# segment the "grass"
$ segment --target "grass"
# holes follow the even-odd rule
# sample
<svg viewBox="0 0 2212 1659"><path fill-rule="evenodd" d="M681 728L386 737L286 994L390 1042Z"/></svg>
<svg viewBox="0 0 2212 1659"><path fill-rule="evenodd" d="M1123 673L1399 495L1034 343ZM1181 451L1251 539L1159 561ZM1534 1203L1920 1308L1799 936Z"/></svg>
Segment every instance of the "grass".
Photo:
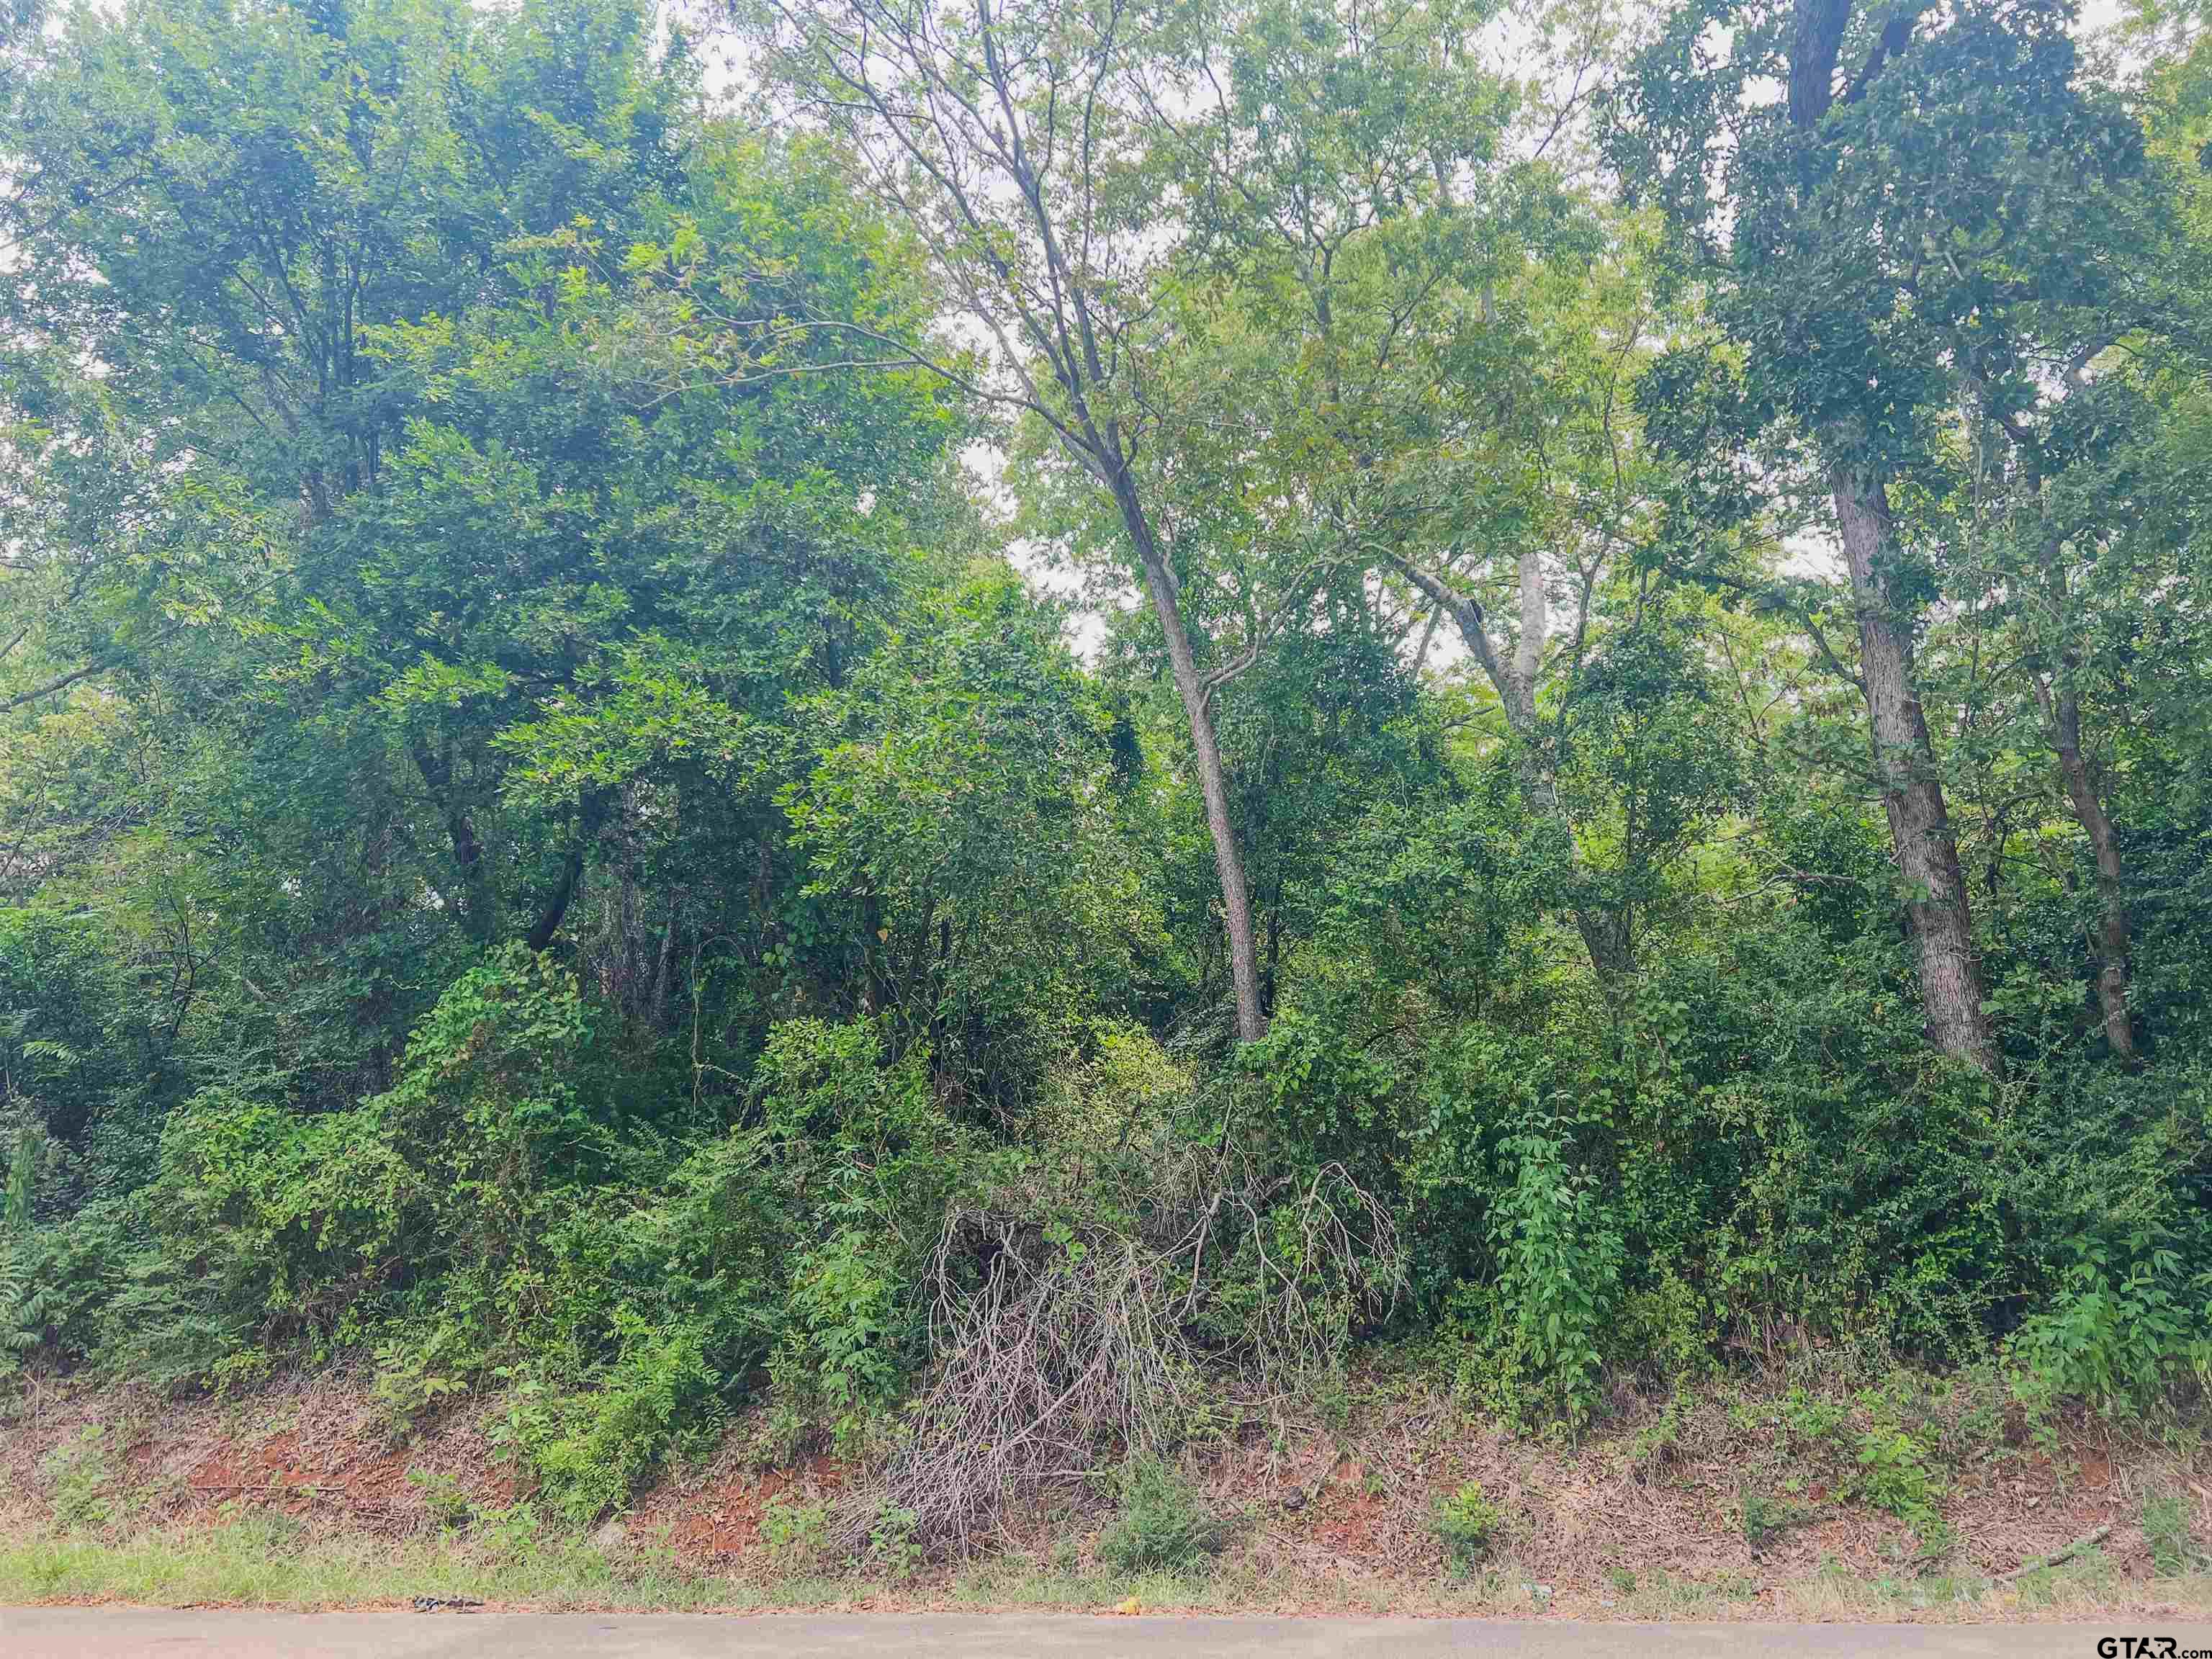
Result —
<svg viewBox="0 0 2212 1659"><path fill-rule="evenodd" d="M396 1602L428 1595L556 1608L683 1610L730 1606L816 1607L866 1596L877 1588L860 1582L795 1577L759 1582L698 1573L678 1565L663 1552L606 1553L584 1540L563 1538L513 1546L483 1535L437 1535L402 1541L306 1527L286 1517L252 1514L217 1525L153 1528L119 1537L48 1528L19 1533L0 1543L0 1604L92 1599L171 1606L211 1602L302 1608Z"/></svg>
<svg viewBox="0 0 2212 1659"><path fill-rule="evenodd" d="M896 1599L900 1587L874 1577L806 1570L744 1577L688 1569L661 1548L605 1550L580 1536L540 1536L510 1523L398 1540L311 1527L289 1517L252 1511L217 1525L157 1527L121 1534L37 1525L0 1531L0 1605L63 1601L109 1601L159 1606L214 1603L305 1609L404 1602L418 1596L463 1598L556 1610L603 1609L677 1611L736 1607L800 1608ZM965 1605L1106 1610L1133 1599L1145 1607L1230 1608L1261 1587L1202 1570L1092 1571L1006 1555L980 1562L953 1577L950 1599Z"/></svg>
<svg viewBox="0 0 2212 1659"><path fill-rule="evenodd" d="M1086 1571L1012 1556L990 1557L959 1571L953 1579L951 1600L971 1607L1041 1607L1097 1611L1134 1602L1145 1608L1209 1609L1233 1607L1239 1598L1218 1575L1201 1571L1161 1569L1128 1572L1111 1571Z"/></svg>
<svg viewBox="0 0 2212 1659"><path fill-rule="evenodd" d="M1616 1611L1623 1617L1651 1621L1729 1618L1733 1607L1756 1600L1759 1591L1758 1582L1747 1575L1724 1571L1707 1579L1669 1573L1661 1570L1636 1576L1627 1586L1616 1580L1613 1586Z"/></svg>
<svg viewBox="0 0 2212 1659"><path fill-rule="evenodd" d="M159 1606L227 1604L298 1609L401 1603L416 1596L454 1597L556 1610L688 1611L895 1604L915 1589L858 1574L719 1575L684 1567L664 1548L603 1549L577 1536L536 1537L512 1525L398 1540L314 1528L284 1516L251 1513L214 1525L155 1528L120 1535L46 1527L0 1529L0 1605L59 1601L108 1601ZM1323 1607L1348 1617L1409 1610L1401 1584L1299 1581L1231 1553L1209 1568L1125 1572L1085 1567L1069 1559L1012 1553L986 1559L955 1572L941 1598L965 1607L1233 1611L1280 1605ZM1771 1612L1785 1619L1822 1622L2088 1618L2110 1613L2122 1587L2110 1562L2093 1551L2082 1559L2000 1583L1965 1573L1863 1577L1836 1561L1809 1579L1780 1587ZM1616 1573L1607 1617L1656 1620L1741 1618L1752 1609L1759 1588L1746 1574L1705 1578ZM1425 1613L1528 1617L1544 1609L1510 1559L1456 1583L1440 1581L1415 1599ZM2190 1615L2212 1612L2212 1573L2158 1579L2156 1596Z"/></svg>
<svg viewBox="0 0 2212 1659"><path fill-rule="evenodd" d="M1784 1617L1816 1622L1853 1620L1880 1622L1899 1619L1971 1621L2109 1617L2126 1589L2109 1559L2093 1549L2077 1559L2026 1574L2007 1583L1964 1573L1863 1577L1832 1561L1816 1577L1785 1589L1780 1603ZM2158 1580L2141 1589L2192 1615L2212 1610L2212 1576L2196 1574Z"/></svg>

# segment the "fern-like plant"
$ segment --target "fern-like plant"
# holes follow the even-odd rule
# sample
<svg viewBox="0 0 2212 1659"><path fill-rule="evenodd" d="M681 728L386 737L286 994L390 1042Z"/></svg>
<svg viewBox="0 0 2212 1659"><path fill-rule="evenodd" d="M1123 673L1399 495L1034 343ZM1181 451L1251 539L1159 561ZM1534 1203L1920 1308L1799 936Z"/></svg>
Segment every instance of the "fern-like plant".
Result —
<svg viewBox="0 0 2212 1659"><path fill-rule="evenodd" d="M21 1134L12 1154L4 1189L0 1189L0 1384L12 1380L22 1370L23 1356L36 1346L43 1331L52 1297L48 1290L33 1285L29 1271L23 1262L19 1241L29 1224L31 1198L40 1147L31 1131Z"/></svg>
<svg viewBox="0 0 2212 1659"><path fill-rule="evenodd" d="M51 1299L50 1291L33 1285L13 1235L0 1234L0 1383L12 1381L22 1370L24 1356L39 1343Z"/></svg>

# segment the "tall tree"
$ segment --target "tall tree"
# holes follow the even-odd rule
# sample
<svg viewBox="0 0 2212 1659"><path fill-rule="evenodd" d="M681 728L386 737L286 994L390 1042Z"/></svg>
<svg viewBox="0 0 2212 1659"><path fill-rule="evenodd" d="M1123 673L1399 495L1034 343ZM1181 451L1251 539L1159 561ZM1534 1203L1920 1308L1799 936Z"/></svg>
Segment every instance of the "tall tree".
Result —
<svg viewBox="0 0 2212 1659"><path fill-rule="evenodd" d="M1255 1041L1266 1030L1251 902L1212 708L1214 694L1239 665L1237 657L1202 663L1183 597L1204 550L1176 541L1163 517L1139 390L1161 264L1160 237L1144 191L1128 188L1137 157L1125 86L1146 26L1142 15L1116 0L1061 7L907 4L893 0L785 5L772 0L757 14L797 108L819 117L850 147L877 198L921 236L976 336L975 349L956 364L910 337L856 326L857 358L935 363L950 380L1044 425L1066 456L1105 493L1159 627L1189 734L1218 878L1240 1039Z"/></svg>
<svg viewBox="0 0 2212 1659"><path fill-rule="evenodd" d="M1928 469L1963 392L1955 340L2016 308L2072 296L2085 280L2068 251L2109 179L2140 166L2140 138L2117 105L2079 84L2069 6L2045 0L1978 0L1939 12L1911 3L1882 9L1839 0L1743 4L1721 0L1684 9L1639 62L1616 112L1612 153L1639 189L1657 198L1680 230L1694 270L1716 284L1716 318L1742 346L1754 392L1813 438L1850 581L1858 633L1857 670L1931 1037L1941 1049L1989 1071L1998 1066L1960 861L1916 665L1917 635L1936 585L1929 558L1899 528L1899 499ZM1762 82L1787 89L1778 100L1757 95Z"/></svg>
<svg viewBox="0 0 2212 1659"><path fill-rule="evenodd" d="M1181 9L1183 31L1138 83L1144 128L1183 210L1179 325L1193 348L1191 371L1146 393L1175 441L1178 491L1213 499L1216 540L1270 546L1279 605L1298 606L1307 575L1349 568L1368 574L1378 608L1393 611L1418 667L1442 622L1491 690L1528 805L1572 848L1576 831L1558 787L1565 735L1539 708L1539 686L1589 653L1598 583L1627 544L1644 471L1626 392L1644 345L1636 259L1607 250L1636 228L1608 225L1567 186L1554 155L1571 108L1532 98L1489 64L1482 38L1493 9L1445 3L1392 9L1263 2ZM1617 986L1631 960L1623 919L1588 893L1576 919L1599 978Z"/></svg>

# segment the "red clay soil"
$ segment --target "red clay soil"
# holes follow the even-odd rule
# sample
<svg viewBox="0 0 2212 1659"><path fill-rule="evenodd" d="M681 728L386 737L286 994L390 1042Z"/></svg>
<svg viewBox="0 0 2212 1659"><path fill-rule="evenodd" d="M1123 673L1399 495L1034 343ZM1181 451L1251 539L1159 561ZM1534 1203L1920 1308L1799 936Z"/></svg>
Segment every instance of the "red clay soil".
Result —
<svg viewBox="0 0 2212 1659"><path fill-rule="evenodd" d="M114 1483L143 1519L161 1523L219 1522L250 1507L341 1522L350 1531L396 1538L436 1524L428 1482L449 1474L471 1501L489 1508L513 1502L516 1488L505 1468L495 1461L477 1413L452 1411L403 1442L392 1435L361 1377L327 1373L274 1383L244 1399L173 1401L131 1389L92 1389L49 1382L33 1386L9 1435L0 1438L0 1473L14 1492L36 1492L53 1484L55 1461L85 1445L88 1431L99 1437L82 1455L103 1456L115 1466Z"/></svg>
<svg viewBox="0 0 2212 1659"><path fill-rule="evenodd" d="M1579 1447L1513 1435L1417 1385L1370 1392L1347 1425L1255 1420L1191 1464L1213 1506L1242 1518L1232 1548L1243 1583L1324 1587L1304 1611L1351 1603L1441 1583L1445 1559L1431 1520L1437 1499L1474 1480L1506 1517L1490 1571L1541 1591L1540 1610L1605 1615L1629 1583L1716 1586L1728 1601L1700 1615L1756 1615L1824 1570L1869 1579L1911 1574L1921 1539L1897 1516L1832 1495L1855 1480L1854 1424L1812 1449L1789 1442L1767 1405L1741 1393L1681 1403L1669 1419L1632 1399ZM0 1443L0 1532L40 1519L68 1460L96 1457L140 1522L211 1523L258 1506L393 1539L437 1527L437 1494L495 1509L527 1496L485 1434L491 1404L461 1401L399 1438L356 1375L279 1380L244 1399L166 1401L140 1392L34 1381ZM1936 1462L1950 1574L1997 1577L2108 1525L2102 1559L2124 1579L2148 1578L2152 1563L2140 1522L2147 1492L2182 1495L2200 1538L2212 1538L2212 1466L2197 1449L2118 1443L2081 1423L2038 1443L2015 1422L1993 1432L1986 1412L1978 1440L1929 1416L1917 1431L1946 1451ZM834 1501L848 1471L820 1454L787 1468L759 1468L743 1424L705 1468L673 1470L596 1539L604 1546L654 1545L697 1569L734 1575L766 1565L762 1518L771 1500ZM1055 1540L1089 1537L1103 1519L1102 1498L1080 1490L1015 1528L1042 1557ZM1793 1521L1754 1547L1742 1524L1746 1497L1762 1494Z"/></svg>
<svg viewBox="0 0 2212 1659"><path fill-rule="evenodd" d="M724 1566L763 1554L762 1517L770 1501L787 1494L799 1502L830 1501L843 1484L844 1469L825 1455L817 1455L794 1468L760 1468L750 1460L744 1443L734 1437L714 1462L696 1477L678 1471L641 1498L623 1524L629 1538L664 1541L684 1560L700 1565Z"/></svg>

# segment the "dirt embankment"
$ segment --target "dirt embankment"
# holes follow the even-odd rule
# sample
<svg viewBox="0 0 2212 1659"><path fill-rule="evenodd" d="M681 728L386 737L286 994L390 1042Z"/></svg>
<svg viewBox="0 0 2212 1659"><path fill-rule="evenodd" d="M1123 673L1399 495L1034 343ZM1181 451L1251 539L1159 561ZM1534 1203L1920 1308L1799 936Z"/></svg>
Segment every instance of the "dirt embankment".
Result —
<svg viewBox="0 0 2212 1659"><path fill-rule="evenodd" d="M2194 1432L2129 1438L2084 1420L2032 1428L2007 1401L1963 1387L1850 1396L1717 1385L1656 1403L1624 1397L1603 1426L1577 1443L1518 1435L1466 1412L1425 1382L1370 1377L1333 1422L1257 1413L1190 1453L1189 1468L1203 1503L1235 1522L1208 1583L1210 1603L1292 1611L1497 1609L1590 1617L1946 1616L1946 1610L2160 1613L2197 1604L2199 1540L2212 1540L2212 1460ZM359 1377L328 1374L278 1382L244 1398L172 1402L132 1390L44 1380L21 1398L0 1441L0 1534L63 1528L109 1535L222 1524L260 1510L393 1544L494 1524L531 1495L495 1442L496 1403L460 1401L410 1431L397 1432ZM763 1521L833 1498L851 1472L819 1452L781 1467L759 1459L750 1424L740 1423L704 1466L675 1468L589 1540L611 1554L648 1551L690 1572L756 1586L793 1570L787 1540ZM1051 1587L1097 1580L1092 1543L1111 1510L1103 1487L1075 1484L1054 1510L1023 1518L997 1563L921 1568L886 1593L900 1602L1066 1599ZM1487 1534L1455 1570L1437 1521L1438 1503L1475 1488ZM2091 1539L2057 1574L2033 1564Z"/></svg>

